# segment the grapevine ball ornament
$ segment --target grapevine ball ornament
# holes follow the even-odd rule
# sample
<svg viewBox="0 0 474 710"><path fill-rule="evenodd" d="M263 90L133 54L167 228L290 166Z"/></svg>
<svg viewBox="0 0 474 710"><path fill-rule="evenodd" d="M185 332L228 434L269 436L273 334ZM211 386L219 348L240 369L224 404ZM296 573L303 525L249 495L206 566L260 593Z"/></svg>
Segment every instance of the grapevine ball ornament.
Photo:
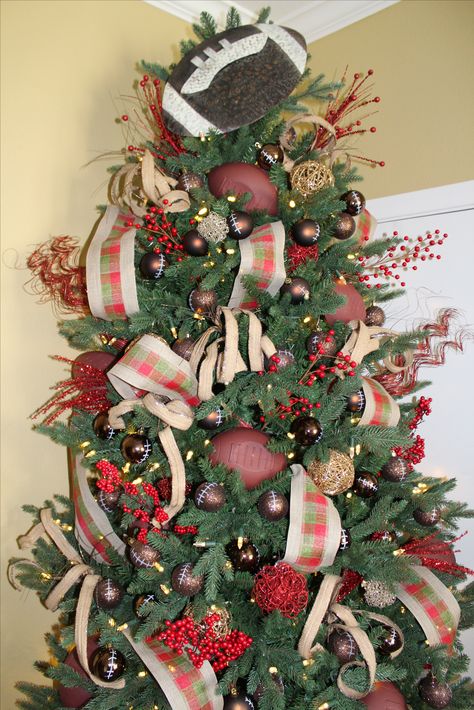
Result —
<svg viewBox="0 0 474 710"><path fill-rule="evenodd" d="M364 411L366 403L366 399L365 394L362 388L351 394L347 399L347 406L346 408L349 412L354 413L362 414Z"/></svg>
<svg viewBox="0 0 474 710"><path fill-rule="evenodd" d="M289 507L288 499L283 494L273 490L269 490L262 494L259 498L257 504L258 511L261 516L268 521L273 522L279 521L287 515Z"/></svg>
<svg viewBox="0 0 474 710"><path fill-rule="evenodd" d="M194 576L193 573L194 565L189 562L179 564L173 569L171 577L171 585L173 590L182 596L193 596L199 592L202 589L204 582L203 576Z"/></svg>
<svg viewBox="0 0 474 710"><path fill-rule="evenodd" d="M422 700L428 704L429 706L438 710L448 706L452 698L452 690L448 684L438 682L430 672L426 677L421 680L418 685L419 694Z"/></svg>
<svg viewBox="0 0 474 710"><path fill-rule="evenodd" d="M103 610L109 610L113 609L119 605L124 595L124 590L119 584L110 578L102 578L97 584L94 591L94 598L98 607Z"/></svg>
<svg viewBox="0 0 474 710"><path fill-rule="evenodd" d="M123 457L127 462L134 464L140 464L145 462L149 457L152 451L152 442L145 436L141 434L128 434L122 441L120 445L120 450Z"/></svg>
<svg viewBox="0 0 474 710"><path fill-rule="evenodd" d="M92 694L82 687L78 686L74 687L70 687L59 685L58 690L59 698L63 707L70 708L81 708L85 706L88 701L92 698ZM89 679L80 662L76 647L65 657L64 663L71 668L83 678L88 681ZM98 648L97 640L94 636L87 639L87 656L90 665L92 655Z"/></svg>
<svg viewBox="0 0 474 710"><path fill-rule="evenodd" d="M382 655L388 656L393 653L399 650L402 646L402 640L400 635L396 629L392 627L384 627L385 631L383 636L380 640L377 649Z"/></svg>
<svg viewBox="0 0 474 710"><path fill-rule="evenodd" d="M332 233L333 237L341 241L346 240L352 237L355 232L356 228L356 223L352 216L344 212L339 212L336 217L336 221L333 227L333 231Z"/></svg>
<svg viewBox="0 0 474 710"><path fill-rule="evenodd" d="M338 629L336 629L330 633L327 642L327 649L336 656L341 664L350 662L356 658L359 651L359 647L353 637L349 632Z"/></svg>
<svg viewBox="0 0 474 710"><path fill-rule="evenodd" d="M348 529L346 528L341 528L341 531L340 542L338 550L342 552L347 550L351 546L352 540L351 535Z"/></svg>
<svg viewBox="0 0 474 710"><path fill-rule="evenodd" d="M260 554L256 546L247 538L240 538L231 541L226 547L226 552L234 568L235 569L240 571L255 572L258 568L260 561Z"/></svg>
<svg viewBox="0 0 474 710"><path fill-rule="evenodd" d="M195 289L190 293L189 300L189 305L192 311L200 315L210 315L216 309L218 302L218 298L216 292L213 290Z"/></svg>
<svg viewBox="0 0 474 710"><path fill-rule="evenodd" d="M121 494L120 490L111 491L109 492L102 490L100 490L97 495L97 502L100 508L105 512L109 514L113 513L117 508L119 500Z"/></svg>
<svg viewBox="0 0 474 710"><path fill-rule="evenodd" d="M152 606L153 603L156 602L156 596L152 593L145 593L147 594L142 594L136 597L134 601L134 612L138 618L144 618Z"/></svg>
<svg viewBox="0 0 474 710"><path fill-rule="evenodd" d="M266 171L257 166L247 163L232 162L224 164L213 168L208 175L209 190L214 197L220 198L226 196L238 197L248 193L252 195L245 205L245 209L250 212L256 210L263 211L273 216L278 215L278 198L277 187L271 181Z"/></svg>
<svg viewBox="0 0 474 710"><path fill-rule="evenodd" d="M378 608L384 608L393 604L396 600L396 595L392 593L385 583L377 580L371 580L362 583L364 590L364 598L366 603L370 606Z"/></svg>
<svg viewBox="0 0 474 710"><path fill-rule="evenodd" d="M314 331L307 337L306 346L309 354L314 355L319 355L323 357L334 357L338 351L338 345L334 338L325 331Z"/></svg>
<svg viewBox="0 0 474 710"><path fill-rule="evenodd" d="M189 361L191 357L195 344L191 337L187 336L186 337L178 339L173 343L171 347L172 351L178 355L185 360Z"/></svg>
<svg viewBox="0 0 474 710"><path fill-rule="evenodd" d="M254 226L253 218L248 212L235 210L231 212L227 218L228 233L230 237L238 241L245 239L252 233Z"/></svg>
<svg viewBox="0 0 474 710"><path fill-rule="evenodd" d="M279 562L273 566L267 565L256 574L252 595L256 603L264 613L270 613L276 610L289 619L295 617L308 605L308 592L306 579L304 575L295 571L290 565L284 562Z"/></svg>
<svg viewBox="0 0 474 710"><path fill-rule="evenodd" d="M317 487L326 495L337 495L348 489L353 485L355 473L353 463L351 459L348 455L336 450L331 450L329 456L329 460L324 462L317 460L312 461L307 468L307 472Z"/></svg>
<svg viewBox="0 0 474 710"><path fill-rule="evenodd" d="M221 408L217 408L217 409L201 419L197 421L197 425L201 428L208 431L216 430L224 421L224 413Z"/></svg>
<svg viewBox="0 0 474 710"><path fill-rule="evenodd" d="M410 471L407 462L399 456L392 456L382 468L381 470L381 474L384 479L391 482L404 482Z"/></svg>
<svg viewBox="0 0 474 710"><path fill-rule="evenodd" d="M298 191L303 197L307 197L333 184L334 182L334 177L331 170L323 164L313 160L309 160L298 164L291 170L290 177L290 181L292 189Z"/></svg>
<svg viewBox="0 0 474 710"><path fill-rule="evenodd" d="M323 430L320 423L316 418L309 416L295 418L290 427L290 433L293 434L297 443L303 446L310 446L319 443L323 435Z"/></svg>
<svg viewBox="0 0 474 710"><path fill-rule="evenodd" d="M407 710L407 705L404 697L398 688L392 683L387 681L383 682L377 681L370 693L360 700L369 710Z"/></svg>
<svg viewBox="0 0 474 710"><path fill-rule="evenodd" d="M384 325L386 316L385 317L385 313L381 307L374 305L367 308L366 313L365 324L368 326L372 326L381 327Z"/></svg>
<svg viewBox="0 0 474 710"><path fill-rule="evenodd" d="M168 262L163 253L148 252L141 258L139 266L141 274L147 279L154 280L160 279L163 275Z"/></svg>
<svg viewBox="0 0 474 710"><path fill-rule="evenodd" d="M99 412L94 419L93 424L93 428L95 435L99 438L103 440L110 441L114 437L118 430L115 430L110 426L107 412Z"/></svg>
<svg viewBox="0 0 474 710"><path fill-rule="evenodd" d="M291 231L291 236L294 242L300 246L305 247L315 246L320 236L321 232L320 225L315 221L311 219L301 219L292 226Z"/></svg>
<svg viewBox="0 0 474 710"><path fill-rule="evenodd" d="M413 513L413 517L417 523L423 526L428 527L432 526L438 523L441 517L441 513L440 510L435 508L431 510L425 511L420 508L416 508Z"/></svg>
<svg viewBox="0 0 474 710"><path fill-rule="evenodd" d="M251 698L247 695L239 693L233 694L232 693L224 697L224 701L223 710L255 710L255 706Z"/></svg>
<svg viewBox="0 0 474 710"><path fill-rule="evenodd" d="M346 203L345 211L350 215L354 216L358 216L362 212L365 207L366 203L365 197L359 191L355 190L351 190L341 195L341 200Z"/></svg>
<svg viewBox="0 0 474 710"><path fill-rule="evenodd" d="M99 677L103 682L112 682L120 678L125 671L126 667L125 659L121 652L111 647L100 647L92 654L90 666L93 673Z"/></svg>
<svg viewBox="0 0 474 710"><path fill-rule="evenodd" d="M359 496L365 498L370 498L377 494L379 487L376 476L368 472L361 472L356 475L353 487L354 492Z"/></svg>
<svg viewBox="0 0 474 710"><path fill-rule="evenodd" d="M226 504L226 498L224 486L218 483L206 481L199 485L195 492L194 499L195 504L198 509L208 512L215 512L221 509Z"/></svg>
<svg viewBox="0 0 474 710"><path fill-rule="evenodd" d="M284 158L284 154L282 149L279 145L275 144L264 144L258 153L257 162L260 167L266 170L270 170L274 165L278 163L282 163Z"/></svg>
<svg viewBox="0 0 474 710"><path fill-rule="evenodd" d="M334 291L338 294L345 297L346 301L343 305L337 308L335 312L324 315L326 321L330 326L334 325L338 320L348 324L352 320L360 320L364 321L366 316L366 311L363 299L359 293L352 284L346 282L345 279L337 279L334 283Z"/></svg>
<svg viewBox="0 0 474 710"><path fill-rule="evenodd" d="M193 189L199 189L204 186L204 182L203 178L198 174L189 172L187 173L183 173L179 178L177 184L177 189L182 190L188 192Z"/></svg>
<svg viewBox="0 0 474 710"><path fill-rule="evenodd" d="M208 252L208 241L195 229L191 229L182 237L182 245L184 250L188 255L196 257L199 256L206 256Z"/></svg>
<svg viewBox="0 0 474 710"><path fill-rule="evenodd" d="M198 233L208 242L216 244L222 242L227 236L229 229L226 218L214 212L211 212L198 224L197 229Z"/></svg>
<svg viewBox="0 0 474 710"><path fill-rule="evenodd" d="M299 277L295 277L291 278L287 278L280 290L281 297L289 293L290 297L290 301L292 305L298 305L309 299L311 295L310 284L306 279Z"/></svg>
<svg viewBox="0 0 474 710"><path fill-rule="evenodd" d="M134 567L141 569L150 569L159 561L160 557L159 552L149 545L137 540L133 540L129 547L129 558Z"/></svg>
<svg viewBox="0 0 474 710"><path fill-rule="evenodd" d="M228 468L238 472L247 491L253 489L265 480L273 478L279 472L287 468L287 460L284 454L271 452L267 448L270 437L262 432L250 428L238 427L219 434L212 439L213 450L209 457L212 464L223 464Z"/></svg>

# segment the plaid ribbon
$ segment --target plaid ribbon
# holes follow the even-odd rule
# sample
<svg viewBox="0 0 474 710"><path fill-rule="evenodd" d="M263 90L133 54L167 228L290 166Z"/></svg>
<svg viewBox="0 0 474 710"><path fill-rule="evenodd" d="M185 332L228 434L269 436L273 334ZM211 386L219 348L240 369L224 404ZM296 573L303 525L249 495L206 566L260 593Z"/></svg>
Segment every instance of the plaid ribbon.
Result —
<svg viewBox="0 0 474 710"><path fill-rule="evenodd" d="M107 553L110 548L114 548L121 555L125 555L125 544L115 533L105 513L98 505L90 490L87 480L87 471L81 464L80 456L74 456L69 449L68 454L71 478L71 494L75 511L75 535L80 547L96 561L110 564L111 561Z"/></svg>
<svg viewBox="0 0 474 710"><path fill-rule="evenodd" d="M392 427L396 426L400 418L400 411L398 405L383 387L383 386L373 379L362 376L362 387L365 397L365 407L362 417L359 422L358 426L375 426Z"/></svg>
<svg viewBox="0 0 474 710"><path fill-rule="evenodd" d="M413 583L404 583L398 585L397 595L400 600L411 612L422 628L430 645L436 645L443 644L450 645L454 642L460 617L460 608L455 598L446 586L428 569L422 566L413 566L413 571L419 579Z"/></svg>
<svg viewBox="0 0 474 710"><path fill-rule="evenodd" d="M148 639L144 642L133 640L131 634L126 630L124 634L142 661L146 666L157 682L174 710L223 710L223 697L217 694L217 679L209 662L205 661L200 669L194 667L185 655L178 656L175 652L154 639Z"/></svg>
<svg viewBox="0 0 474 710"><path fill-rule="evenodd" d="M184 360L170 349L166 342L160 338L149 335L144 335L135 342L118 362L108 371L107 376L116 390L125 399L133 399L137 397L137 390L145 391L175 399L179 398L191 406L197 406L200 402L197 393L197 380L188 362Z"/></svg>
<svg viewBox="0 0 474 710"><path fill-rule="evenodd" d="M131 219L135 222L136 218L132 215L120 213L118 207L109 205L100 221L87 253L86 267L87 290L90 309L94 316L106 320L124 320L130 315L139 312L135 277L134 254L134 246L136 230L125 225Z"/></svg>
<svg viewBox="0 0 474 710"><path fill-rule="evenodd" d="M304 573L311 573L320 568L331 565L334 561L340 543L341 525L339 514L332 501L321 493L307 474L302 465L296 464L291 467L293 474L291 486L290 520L284 561L290 564L298 571Z"/></svg>
<svg viewBox="0 0 474 710"><path fill-rule="evenodd" d="M233 290L228 304L230 308L255 309L258 305L257 301L249 297L242 283L242 276L250 275L257 278L257 287L275 296L283 284L286 276L284 260L285 232L283 222L279 221L257 227L248 238L239 242L241 257L240 268L235 280Z"/></svg>
<svg viewBox="0 0 474 710"><path fill-rule="evenodd" d="M358 243L362 244L370 239L374 233L377 225L377 221L373 215L365 208L360 214L354 218L356 223L356 229L353 236L357 239Z"/></svg>

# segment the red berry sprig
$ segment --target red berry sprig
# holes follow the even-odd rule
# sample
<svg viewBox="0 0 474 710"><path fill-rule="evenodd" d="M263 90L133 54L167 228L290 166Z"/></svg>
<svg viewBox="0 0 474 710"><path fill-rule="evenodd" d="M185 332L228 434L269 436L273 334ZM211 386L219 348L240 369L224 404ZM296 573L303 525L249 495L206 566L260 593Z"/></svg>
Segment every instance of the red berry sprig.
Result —
<svg viewBox="0 0 474 710"><path fill-rule="evenodd" d="M131 514L138 520L145 523L150 523L155 522L162 524L170 518L161 505L161 499L157 489L150 483L146 482L142 482L138 485L130 482L124 482L124 492L133 499L133 504L123 503L122 508L125 513ZM144 527L138 532L137 539L144 543L148 543L148 533L156 530L156 527L149 531L147 527Z"/></svg>
<svg viewBox="0 0 474 710"><path fill-rule="evenodd" d="M399 447L393 448L394 453L404 459L408 464L410 471L425 458L425 440L420 435L416 435L413 445L406 449ZM414 415L408 426L412 433L413 438L414 432L421 422L423 418L431 413L431 406L432 398L426 398L422 396L419 400L415 409Z"/></svg>
<svg viewBox="0 0 474 710"><path fill-rule="evenodd" d="M103 476L96 483L97 488L107 493L112 493L123 484L121 473L117 467L105 459L102 459L96 463L96 467Z"/></svg>

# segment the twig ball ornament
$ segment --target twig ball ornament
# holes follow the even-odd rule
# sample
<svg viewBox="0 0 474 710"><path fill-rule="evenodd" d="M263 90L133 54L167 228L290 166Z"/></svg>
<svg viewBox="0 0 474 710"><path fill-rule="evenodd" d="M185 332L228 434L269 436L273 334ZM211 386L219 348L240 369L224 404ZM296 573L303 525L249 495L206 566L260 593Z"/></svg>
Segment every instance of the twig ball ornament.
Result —
<svg viewBox="0 0 474 710"><path fill-rule="evenodd" d="M90 665L92 672L105 682L113 682L122 676L126 668L125 658L121 652L111 647L100 647L92 655Z"/></svg>
<svg viewBox="0 0 474 710"><path fill-rule="evenodd" d="M381 474L384 479L391 482L404 482L410 472L407 462L399 456L392 456L382 468L381 470Z"/></svg>
<svg viewBox="0 0 474 710"><path fill-rule="evenodd" d="M355 232L356 228L356 223L352 216L344 212L339 212L337 215L336 221L333 227L333 231L332 233L333 237L341 241L346 240L352 237Z"/></svg>
<svg viewBox="0 0 474 710"><path fill-rule="evenodd" d="M300 246L305 247L315 246L320 236L321 232L320 225L315 221L311 219L301 219L292 226L291 231L291 236L294 242Z"/></svg>
<svg viewBox="0 0 474 710"><path fill-rule="evenodd" d="M147 594L142 594L136 597L134 601L134 612L138 618L143 618L147 615L148 611L153 603L156 602L156 596L152 593L145 593Z"/></svg>
<svg viewBox="0 0 474 710"><path fill-rule="evenodd" d="M291 304L298 305L309 299L311 294L309 282L305 279L300 277L295 277L293 278L287 278L280 290L280 294L283 296L289 293Z"/></svg>
<svg viewBox="0 0 474 710"><path fill-rule="evenodd" d="M336 629L330 633L327 642L327 649L336 656L341 664L355 660L359 651L359 647L353 637L349 632L338 629Z"/></svg>
<svg viewBox="0 0 474 710"><path fill-rule="evenodd" d="M373 326L380 327L384 325L386 316L385 317L385 313L381 307L374 305L367 308L366 313L365 324L368 326Z"/></svg>
<svg viewBox="0 0 474 710"><path fill-rule="evenodd" d="M364 704L368 710L407 710L407 705L404 697L396 685L387 681L383 682L377 681L370 693L359 701Z"/></svg>
<svg viewBox="0 0 474 710"><path fill-rule="evenodd" d="M172 351L178 355L185 360L189 361L191 357L195 344L194 340L188 336L178 339L173 343L171 347Z"/></svg>
<svg viewBox="0 0 474 710"><path fill-rule="evenodd" d="M273 490L264 492L259 498L257 505L258 511L261 516L268 521L273 522L279 521L287 515L289 507L288 499L283 494Z"/></svg>
<svg viewBox="0 0 474 710"><path fill-rule="evenodd" d="M416 508L413 513L413 517L417 523L423 526L428 527L432 526L438 523L440 519L441 515L440 510L435 508L426 512L420 508Z"/></svg>
<svg viewBox="0 0 474 710"><path fill-rule="evenodd" d="M152 451L152 442L145 436L141 434L128 434L122 441L120 445L120 450L125 460L130 463L135 464L140 464L146 461L149 457Z"/></svg>
<svg viewBox="0 0 474 710"><path fill-rule="evenodd" d="M323 430L320 423L316 418L309 416L295 418L290 427L290 431L294 436L297 443L303 446L310 446L318 443L321 439L323 435Z"/></svg>
<svg viewBox="0 0 474 710"><path fill-rule="evenodd" d="M359 496L365 498L369 498L373 496L378 492L379 486L376 476L368 472L361 472L356 475L353 487L354 492Z"/></svg>
<svg viewBox="0 0 474 710"><path fill-rule="evenodd" d="M346 204L345 211L350 215L354 216L358 216L363 210L365 208L366 202L365 198L362 193L356 190L350 190L343 194L341 198Z"/></svg>
<svg viewBox="0 0 474 710"><path fill-rule="evenodd" d="M144 278L152 280L159 280L163 275L168 262L164 255L160 252L156 253L152 251L144 254L140 261L139 267L140 271Z"/></svg>
<svg viewBox="0 0 474 710"><path fill-rule="evenodd" d="M193 573L194 565L189 562L185 562L177 565L173 570L171 577L171 585L173 590L182 596L193 596L199 592L202 588L204 583L204 578L201 576L194 576Z"/></svg>
<svg viewBox="0 0 474 710"><path fill-rule="evenodd" d="M124 590L119 584L110 578L102 578L97 584L94 591L94 599L98 607L103 610L109 610L113 609L119 605L124 595Z"/></svg>
<svg viewBox="0 0 474 710"><path fill-rule="evenodd" d="M214 212L211 212L198 224L197 229L198 233L208 242L219 243L224 240L227 236L229 229L226 218Z"/></svg>
<svg viewBox="0 0 474 710"><path fill-rule="evenodd" d="M384 655L388 656L393 653L399 650L402 646L402 639L396 628L386 626L384 636L380 639L379 644L377 647L378 652Z"/></svg>
<svg viewBox="0 0 474 710"><path fill-rule="evenodd" d="M334 183L334 177L330 169L321 163L313 160L309 160L298 164L291 170L290 177L290 181L292 189L296 190L305 197L307 197Z"/></svg>
<svg viewBox="0 0 474 710"><path fill-rule="evenodd" d="M247 538L238 538L240 539L232 540L226 547L226 552L234 568L235 569L240 571L255 572L258 568L260 561L260 554L256 546Z"/></svg>
<svg viewBox="0 0 474 710"><path fill-rule="evenodd" d="M225 491L223 485L213 482L205 481L199 485L195 492L194 499L195 504L198 509L208 512L215 512L221 509L225 505L226 499Z"/></svg>
<svg viewBox="0 0 474 710"><path fill-rule="evenodd" d="M224 697L224 701L223 710L255 710L254 704L249 696L240 693L236 694L230 694Z"/></svg>
<svg viewBox="0 0 474 710"><path fill-rule="evenodd" d="M109 514L113 513L116 509L118 505L119 499L121 494L120 490L108 491L100 490L97 495L97 502L100 508L105 512Z"/></svg>
<svg viewBox="0 0 474 710"><path fill-rule="evenodd" d="M347 404L346 408L349 412L354 413L362 414L364 411L366 403L366 399L365 394L362 388L355 392L350 395L347 399Z"/></svg>
<svg viewBox="0 0 474 710"><path fill-rule="evenodd" d="M177 187L178 190L182 190L188 192L193 189L199 189L204 186L204 182L203 177L195 173L187 172L189 173L184 173L178 178Z"/></svg>
<svg viewBox="0 0 474 710"><path fill-rule="evenodd" d="M191 229L182 237L182 245L185 252L189 255L194 257L207 255L208 251L208 241L195 229Z"/></svg>
<svg viewBox="0 0 474 710"><path fill-rule="evenodd" d="M336 450L331 450L329 456L329 460L324 462L323 461L315 460L310 463L307 469L308 474L319 489L326 495L337 495L348 489L353 485L355 473L353 463L351 459L348 455Z"/></svg>
<svg viewBox="0 0 474 710"><path fill-rule="evenodd" d="M392 593L384 582L376 580L370 580L362 584L364 591L364 598L366 603L370 606L378 608L384 608L393 604L396 600L396 595Z"/></svg>
<svg viewBox="0 0 474 710"><path fill-rule="evenodd" d="M314 331L307 337L306 346L309 354L316 355L323 357L334 357L338 351L338 345L334 337L323 331Z"/></svg>
<svg viewBox="0 0 474 710"><path fill-rule="evenodd" d="M252 233L254 225L253 219L249 213L241 210L236 210L231 212L227 218L228 233L230 237L238 241L245 239Z"/></svg>
<svg viewBox="0 0 474 710"><path fill-rule="evenodd" d="M160 556L157 550L149 545L137 540L133 540L129 547L129 558L134 567L141 569L150 569L159 561Z"/></svg>
<svg viewBox="0 0 474 710"><path fill-rule="evenodd" d="M258 153L257 162L260 167L266 170L270 170L275 164L283 162L284 156L282 148L276 144L264 144Z"/></svg>
<svg viewBox="0 0 474 710"><path fill-rule="evenodd" d="M212 431L217 429L224 421L224 413L222 409L218 407L218 408L206 416L201 419L197 420L197 425L201 428L205 430Z"/></svg>
<svg viewBox="0 0 474 710"><path fill-rule="evenodd" d="M209 315L216 309L218 302L218 298L216 292L212 290L194 289L189 296L189 303L191 310L200 315Z"/></svg>
<svg viewBox="0 0 474 710"><path fill-rule="evenodd" d="M81 708L85 706L88 701L92 698L92 694L81 686L71 687L64 686L60 684L58 687L58 693L62 706L66 708ZM81 664L78 657L77 648L74 648L65 658L64 663L85 679L89 679ZM98 646L97 640L94 636L87 639L87 657L90 664L92 654L97 650Z"/></svg>
<svg viewBox="0 0 474 710"><path fill-rule="evenodd" d="M273 216L278 215L278 198L277 187L271 181L267 172L257 166L247 163L232 162L217 166L210 171L208 175L209 190L213 196L219 198L229 195L236 197L248 193L252 196L245 205L245 211L261 210Z"/></svg>
<svg viewBox="0 0 474 710"><path fill-rule="evenodd" d="M448 684L438 682L430 672L426 677L419 681L418 687L420 698L431 707L437 710L447 707L451 701L452 697L452 690Z"/></svg>
<svg viewBox="0 0 474 710"><path fill-rule="evenodd" d="M351 534L347 528L341 528L340 542L339 546L338 551L343 552L347 550L351 546L352 542Z"/></svg>
<svg viewBox="0 0 474 710"><path fill-rule="evenodd" d="M345 297L346 301L343 305L337 308L335 312L324 315L326 321L330 326L334 325L338 320L348 324L352 320L360 320L365 321L366 311L363 299L353 285L342 280L338 279L334 284L334 291L338 294Z"/></svg>
<svg viewBox="0 0 474 710"><path fill-rule="evenodd" d="M110 441L117 432L110 426L107 412L101 412L97 414L93 421L93 431L97 437L103 440Z"/></svg>
<svg viewBox="0 0 474 710"><path fill-rule="evenodd" d="M279 562L273 566L267 565L256 574L252 595L256 603L265 614L276 610L288 618L294 618L307 606L309 598L306 579L304 575L296 571L288 564L284 562Z"/></svg>

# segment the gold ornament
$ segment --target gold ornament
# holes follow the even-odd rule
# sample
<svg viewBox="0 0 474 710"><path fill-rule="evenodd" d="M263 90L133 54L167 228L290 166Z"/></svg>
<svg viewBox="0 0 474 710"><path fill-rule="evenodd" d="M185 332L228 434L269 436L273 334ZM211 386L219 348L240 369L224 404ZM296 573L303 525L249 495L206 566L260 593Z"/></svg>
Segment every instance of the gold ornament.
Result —
<svg viewBox="0 0 474 710"><path fill-rule="evenodd" d="M197 226L197 230L200 235L209 242L218 243L226 239L229 229L227 224L227 220L223 217L211 211Z"/></svg>
<svg viewBox="0 0 474 710"><path fill-rule="evenodd" d="M315 484L324 494L331 495L336 495L343 492L352 486L355 474L353 462L349 456L336 450L331 450L328 462L316 460L309 465L307 472Z"/></svg>
<svg viewBox="0 0 474 710"><path fill-rule="evenodd" d="M226 609L213 605L207 609L205 616L208 617L214 614L217 618L211 625L213 631L217 640L222 639L230 633L231 627L231 615ZM194 619L194 610L192 605L188 604L185 609L183 615ZM207 627L202 621L199 625L200 630L205 634Z"/></svg>
<svg viewBox="0 0 474 710"><path fill-rule="evenodd" d="M375 580L371 580L362 583L364 590L364 597L367 604L377 608L384 608L391 605L396 601L396 597L384 582Z"/></svg>
<svg viewBox="0 0 474 710"><path fill-rule="evenodd" d="M291 169L290 177L291 187L299 192L305 197L313 194L328 186L334 184L334 177L330 169L321 163L313 160L309 160L298 164Z"/></svg>

